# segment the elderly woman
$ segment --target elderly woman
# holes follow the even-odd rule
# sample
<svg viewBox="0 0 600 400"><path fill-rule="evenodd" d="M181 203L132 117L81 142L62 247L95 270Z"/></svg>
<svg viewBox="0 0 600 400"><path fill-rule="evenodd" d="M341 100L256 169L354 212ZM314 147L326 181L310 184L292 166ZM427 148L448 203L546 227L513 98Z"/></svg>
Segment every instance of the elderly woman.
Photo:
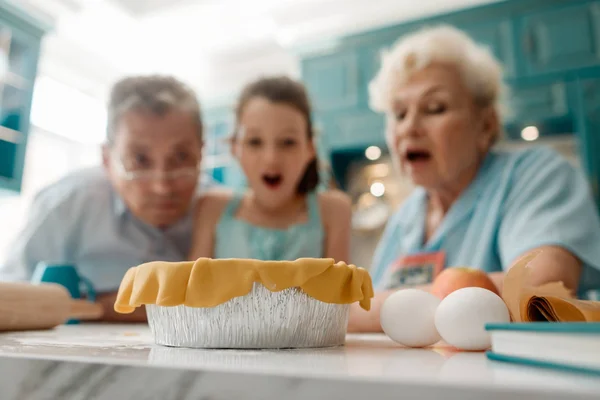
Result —
<svg viewBox="0 0 600 400"><path fill-rule="evenodd" d="M431 270L454 266L468 266L485 270L500 289L504 272L519 258L533 251L542 250L532 263L532 284L561 281L574 292L583 288L579 281L589 283L591 279L582 279L582 271L597 273L600 268L600 222L585 177L554 151L540 146L534 149L508 152L494 150L493 145L501 136L500 99L502 84L502 67L487 50L479 46L463 33L451 27L442 26L423 30L402 38L383 59L381 70L370 85L371 107L387 114L387 142L397 168L415 184L416 189L390 219L375 254L371 272L377 293L371 312L352 309L349 327L351 331L380 331L379 312L381 304L396 288L419 281L414 277L432 277ZM428 290L430 279L419 287Z"/></svg>

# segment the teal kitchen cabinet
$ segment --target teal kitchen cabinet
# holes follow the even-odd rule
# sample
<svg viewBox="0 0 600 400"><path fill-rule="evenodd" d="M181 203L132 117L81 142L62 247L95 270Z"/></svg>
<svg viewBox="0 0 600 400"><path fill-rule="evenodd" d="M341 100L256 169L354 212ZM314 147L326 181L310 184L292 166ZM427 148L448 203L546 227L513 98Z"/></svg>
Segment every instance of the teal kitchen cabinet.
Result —
<svg viewBox="0 0 600 400"><path fill-rule="evenodd" d="M359 59L359 78L360 78L358 90L360 94L358 101L358 106L362 108L369 108L369 94L368 87L371 81L375 78L381 67L383 53L390 50L401 35L408 32L407 30L401 30L396 32L393 36L388 35L384 37L380 38L376 41L362 46L358 49Z"/></svg>
<svg viewBox="0 0 600 400"><path fill-rule="evenodd" d="M456 25L472 37L474 41L487 47L496 58L502 63L505 77L510 78L514 77L516 72L515 37L514 25L513 20L506 18L496 19L481 21L464 25Z"/></svg>
<svg viewBox="0 0 600 400"><path fill-rule="evenodd" d="M586 172L594 195L600 210L600 76L596 78L578 79L575 81L577 97L579 103L577 109L577 133L579 142L582 165Z"/></svg>
<svg viewBox="0 0 600 400"><path fill-rule="evenodd" d="M318 56L305 61L302 65L302 74L313 103L314 108L320 112L344 109L355 107L358 102L360 90L360 81L358 55L356 51L348 51L329 55Z"/></svg>
<svg viewBox="0 0 600 400"><path fill-rule="evenodd" d="M342 41L341 47L324 54L308 55L302 59L302 78L308 89L314 108L315 117L322 126L322 139L320 143L326 147L328 151L364 147L372 145L385 146L385 116L371 110L369 106L369 84L380 70L382 53L390 48L403 35L421 27L420 22L416 22L384 30L381 35L365 34L368 38L363 40L353 39L357 44L346 44ZM503 62L508 78L515 74L516 64L514 49L514 25L512 20L507 18L494 18L496 19L465 23L459 26L474 37L476 41L488 46L491 52Z"/></svg>
<svg viewBox="0 0 600 400"><path fill-rule="evenodd" d="M372 145L385 146L385 116L365 109L363 110L353 110L315 118L321 129L321 133L319 144L324 148L319 151L346 148L367 147Z"/></svg>
<svg viewBox="0 0 600 400"><path fill-rule="evenodd" d="M567 82L560 80L556 80L546 83L522 83L518 85L512 85L509 89L508 103L509 113L507 120L511 122L515 120L525 121L530 120L535 121L550 118L557 118L568 117L570 112L567 95Z"/></svg>
<svg viewBox="0 0 600 400"><path fill-rule="evenodd" d="M326 159L329 157L329 150L331 146L330 140L335 137L335 125L332 119L328 118L327 114L321 113L313 113L312 120L315 137L314 139L317 146L317 154L319 158Z"/></svg>
<svg viewBox="0 0 600 400"><path fill-rule="evenodd" d="M206 156L212 157L224 155L229 153L228 139L232 133L233 127L233 119L224 113L220 115L213 112L214 113L206 113L204 126L206 130L205 135L204 151Z"/></svg>
<svg viewBox="0 0 600 400"><path fill-rule="evenodd" d="M45 29L15 8L0 0L0 189L15 191L20 191L29 129L29 120L33 90L37 70L40 42Z"/></svg>
<svg viewBox="0 0 600 400"><path fill-rule="evenodd" d="M229 140L233 134L234 126L234 118L232 107L228 106L214 106L203 110L204 124L205 129L204 136L203 166L204 172L208 173L214 180L227 187L236 188L244 187L246 183L245 177L236 160L232 157Z"/></svg>
<svg viewBox="0 0 600 400"><path fill-rule="evenodd" d="M592 66L600 65L600 1L583 2L579 1L566 1L562 4L540 9L519 16L517 20L519 29L520 51L522 63L521 67L524 75L534 75L544 73L558 72Z"/></svg>
<svg viewBox="0 0 600 400"><path fill-rule="evenodd" d="M320 151L327 155L331 149L366 146L376 144L380 145L384 143L384 116L370 110L368 103L368 86L379 68L381 60L381 53L392 44L392 40L385 42L330 54L314 56L302 60L302 68L303 80L306 85L314 110L313 117L319 133L318 140Z"/></svg>
<svg viewBox="0 0 600 400"><path fill-rule="evenodd" d="M528 126L536 126L541 139L556 135L572 135L575 128L575 120L577 101L574 97L572 84L567 80L553 78L549 79L533 79L529 81L518 81L509 85L509 92L505 106L504 127L508 139L521 141L521 131Z"/></svg>
<svg viewBox="0 0 600 400"><path fill-rule="evenodd" d="M315 115L323 126L323 141L330 151L379 144L383 137L384 117L376 114L369 109L368 85L379 70L381 52L389 47L403 35L425 26L444 24L453 25L469 34L476 41L487 46L503 65L506 82L510 89L507 105L511 112L506 124L513 130L531 124L538 126L542 135L548 132L574 132L573 109L568 98L568 83L574 73L582 69L597 69L600 76L600 1L584 0L514 0L494 3L365 32L339 39L335 47L323 46L318 53L306 53L302 55L302 77L308 88L314 105ZM318 44L311 47L319 49Z"/></svg>
<svg viewBox="0 0 600 400"><path fill-rule="evenodd" d="M230 130L230 125L227 121L221 120L217 120L207 125L207 129L204 146L204 154L205 160L210 164L209 172L213 179L221 183L225 183L227 176L227 162L229 153L227 148L226 137Z"/></svg>
<svg viewBox="0 0 600 400"><path fill-rule="evenodd" d="M351 113L337 119L337 125L340 132L338 136L339 140L336 147L367 147L372 145L385 146L385 116L368 110L360 112Z"/></svg>

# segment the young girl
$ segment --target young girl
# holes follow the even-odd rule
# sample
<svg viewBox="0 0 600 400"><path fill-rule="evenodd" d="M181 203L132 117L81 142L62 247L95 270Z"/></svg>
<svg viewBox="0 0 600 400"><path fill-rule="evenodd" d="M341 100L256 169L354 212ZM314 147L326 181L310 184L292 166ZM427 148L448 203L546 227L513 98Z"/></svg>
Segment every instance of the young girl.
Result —
<svg viewBox="0 0 600 400"><path fill-rule="evenodd" d="M202 257L217 258L247 258L263 260L293 260L304 257L327 258L348 262L350 233L351 207L349 198L340 191L316 192L319 179L310 106L305 89L301 84L285 77L273 77L258 80L247 86L240 96L236 110L236 127L232 141L232 154L237 158L246 176L249 188L243 193L208 192L199 202L196 216L194 237L190 256L192 260Z"/></svg>

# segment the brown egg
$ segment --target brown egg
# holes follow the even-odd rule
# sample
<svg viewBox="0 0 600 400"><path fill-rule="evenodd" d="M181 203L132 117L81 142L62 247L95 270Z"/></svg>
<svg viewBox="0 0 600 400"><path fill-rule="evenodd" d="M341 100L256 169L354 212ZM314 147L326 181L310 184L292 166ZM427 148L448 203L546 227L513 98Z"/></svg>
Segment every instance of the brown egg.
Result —
<svg viewBox="0 0 600 400"><path fill-rule="evenodd" d="M500 294L497 287L484 271L468 267L448 267L441 272L433 281L431 289L431 293L441 299L445 298L449 294L456 290L467 287L478 287L490 290L491 291L500 296Z"/></svg>

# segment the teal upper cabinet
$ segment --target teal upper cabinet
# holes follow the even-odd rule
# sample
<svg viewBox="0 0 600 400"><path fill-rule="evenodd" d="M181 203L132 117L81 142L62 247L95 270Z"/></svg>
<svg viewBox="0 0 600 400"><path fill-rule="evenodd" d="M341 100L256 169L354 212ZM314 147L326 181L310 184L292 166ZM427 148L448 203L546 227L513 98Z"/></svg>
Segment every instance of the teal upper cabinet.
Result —
<svg viewBox="0 0 600 400"><path fill-rule="evenodd" d="M514 43L514 25L512 20L507 18L497 20L481 21L463 26L458 26L472 37L475 41L488 47L492 53L503 65L505 78L511 78L515 75L516 69L516 65Z"/></svg>
<svg viewBox="0 0 600 400"><path fill-rule="evenodd" d="M340 38L333 47L313 45L302 56L302 77L308 88L314 106L315 116L321 127L321 142L330 150L355 148L383 142L384 135L384 117L370 111L368 86L379 70L382 52L392 46L401 36L426 26L449 24L463 30L477 42L486 46L502 64L506 82L510 89L508 104L511 112L506 128L517 133L529 123L541 128L540 135L552 131L568 133L574 129L574 105L569 82L579 70L593 71L593 76L600 76L600 0L511 0L498 2L399 24Z"/></svg>
<svg viewBox="0 0 600 400"><path fill-rule="evenodd" d="M43 33L43 29L20 11L0 1L0 188L15 191L20 191L29 127L29 119L34 82L36 76L40 42Z"/></svg>
<svg viewBox="0 0 600 400"><path fill-rule="evenodd" d="M359 88L360 82L357 52L351 51L350 51L315 57L304 61L302 67L302 73L315 108L320 111L327 111L341 109L356 106L359 98Z"/></svg>
<svg viewBox="0 0 600 400"><path fill-rule="evenodd" d="M600 78L591 78L589 79L578 79L576 83L577 95L580 105L577 109L578 117L577 119L578 123L577 130L581 154L582 164L587 173L593 193L600 208L600 105Z"/></svg>
<svg viewBox="0 0 600 400"><path fill-rule="evenodd" d="M519 19L522 60L522 67L524 74L529 75L562 71L596 65L600 64L600 2L573 2L566 1L561 5L521 15Z"/></svg>
<svg viewBox="0 0 600 400"><path fill-rule="evenodd" d="M245 177L236 160L232 157L230 143L230 139L233 133L234 128L234 116L231 105L227 104L205 108L203 112L205 130L204 135L203 168L205 172L211 175L214 180L226 186L234 188L244 187L246 183Z"/></svg>
<svg viewBox="0 0 600 400"><path fill-rule="evenodd" d="M319 144L323 145L330 149L366 147L373 145L385 145L385 119L383 115L375 113L369 110L352 111L331 116L324 117L322 122L319 120L323 126L324 136L323 140Z"/></svg>
<svg viewBox="0 0 600 400"><path fill-rule="evenodd" d="M385 116L369 111L365 111L361 113L353 113L338 119L338 124L341 134L339 135L340 147L367 147L373 145L385 146Z"/></svg>
<svg viewBox="0 0 600 400"><path fill-rule="evenodd" d="M360 73L359 78L360 87L358 89L360 96L358 100L358 106L365 109L369 107L369 97L368 88L369 84L375 77L381 67L382 57L385 52L390 50L396 40L400 37L401 33L397 32L393 37L388 36L380 39L373 43L359 47L357 51L359 58Z"/></svg>
<svg viewBox="0 0 600 400"><path fill-rule="evenodd" d="M566 82L559 80L549 82L524 84L512 88L510 92L509 111L509 122L516 120L523 121L531 120L532 122L551 118L564 117L568 115L570 111L568 103Z"/></svg>

